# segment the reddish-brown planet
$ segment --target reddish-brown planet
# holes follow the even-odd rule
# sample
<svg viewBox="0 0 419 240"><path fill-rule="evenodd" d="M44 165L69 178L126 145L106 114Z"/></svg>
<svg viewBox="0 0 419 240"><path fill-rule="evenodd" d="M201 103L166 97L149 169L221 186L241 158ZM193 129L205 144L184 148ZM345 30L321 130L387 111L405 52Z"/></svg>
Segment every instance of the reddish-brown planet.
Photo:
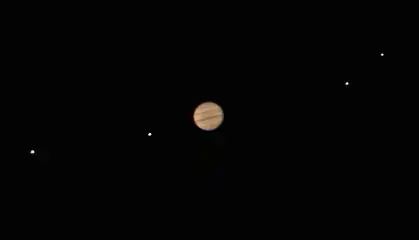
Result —
<svg viewBox="0 0 419 240"><path fill-rule="evenodd" d="M205 102L201 104L195 109L193 117L195 124L201 129L207 131L211 131L217 129L222 123L224 119L224 114L222 109L220 106L213 102Z"/></svg>

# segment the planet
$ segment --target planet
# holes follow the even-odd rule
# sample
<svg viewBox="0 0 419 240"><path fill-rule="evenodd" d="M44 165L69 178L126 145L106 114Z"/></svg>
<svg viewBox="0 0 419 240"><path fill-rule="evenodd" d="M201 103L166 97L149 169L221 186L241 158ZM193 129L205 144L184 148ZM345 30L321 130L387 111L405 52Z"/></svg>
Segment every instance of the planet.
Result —
<svg viewBox="0 0 419 240"><path fill-rule="evenodd" d="M193 118L196 125L197 126L201 129L207 131L211 131L217 129L222 123L224 119L224 114L222 109L220 106L213 102L204 102L197 107L194 112Z"/></svg>

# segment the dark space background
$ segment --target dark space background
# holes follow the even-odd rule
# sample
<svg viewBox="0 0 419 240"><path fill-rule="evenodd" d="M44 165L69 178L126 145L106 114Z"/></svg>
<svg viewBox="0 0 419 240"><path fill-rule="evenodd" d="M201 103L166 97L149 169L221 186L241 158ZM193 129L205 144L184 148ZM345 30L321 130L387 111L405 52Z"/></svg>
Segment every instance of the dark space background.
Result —
<svg viewBox="0 0 419 240"><path fill-rule="evenodd" d="M411 64L404 56L404 46L395 47L398 38L404 38L404 29L393 28L381 17L360 13L359 23L342 12L325 15L298 11L300 18L284 13L228 13L212 14L192 11L185 14L140 16L128 14L118 20L94 17L56 19L48 18L37 23L25 22L17 33L10 35L9 81L4 83L5 120L8 154L2 170L12 191L36 198L40 203L67 201L81 205L88 203L97 207L104 202L118 202L125 206L149 199L149 204L188 195L222 199L227 196L245 201L254 198L263 203L261 207L278 202L290 209L297 204L300 211L346 206L344 211L358 211L362 208L379 209L384 201L402 190L409 182L405 159L408 146L400 143L411 114L408 109L413 100L408 80ZM193 123L192 115L195 108L204 101L215 101L225 111L225 122L214 132L202 132ZM33 156L28 153L32 148L37 153Z"/></svg>

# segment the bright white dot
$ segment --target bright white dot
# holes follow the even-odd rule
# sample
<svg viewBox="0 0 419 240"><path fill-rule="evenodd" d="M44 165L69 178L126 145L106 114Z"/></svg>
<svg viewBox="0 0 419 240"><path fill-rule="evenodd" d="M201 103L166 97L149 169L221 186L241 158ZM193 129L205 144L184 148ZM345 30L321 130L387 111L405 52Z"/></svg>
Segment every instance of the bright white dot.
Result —
<svg viewBox="0 0 419 240"><path fill-rule="evenodd" d="M345 82L345 85L348 86L349 84L349 82Z"/></svg>
<svg viewBox="0 0 419 240"><path fill-rule="evenodd" d="M32 154L35 154L35 152L36 151L32 150L31 149L30 154L34 155Z"/></svg>
<svg viewBox="0 0 419 240"><path fill-rule="evenodd" d="M384 53L381 53L381 56L384 56Z"/></svg>
<svg viewBox="0 0 419 240"><path fill-rule="evenodd" d="M148 133L148 136L151 136L152 134L153 133Z"/></svg>

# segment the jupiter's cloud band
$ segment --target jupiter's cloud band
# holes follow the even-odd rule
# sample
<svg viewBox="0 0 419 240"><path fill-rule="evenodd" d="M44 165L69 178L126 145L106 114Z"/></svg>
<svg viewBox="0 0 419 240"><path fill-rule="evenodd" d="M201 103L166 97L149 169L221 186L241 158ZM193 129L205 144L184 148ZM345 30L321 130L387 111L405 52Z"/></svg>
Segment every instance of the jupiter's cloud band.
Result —
<svg viewBox="0 0 419 240"><path fill-rule="evenodd" d="M194 119L196 125L203 130L209 131L214 130L220 126L223 121L224 117L223 111L222 111L221 107L216 104L212 102L205 102L200 105L195 109L194 116L193 115Z"/></svg>

